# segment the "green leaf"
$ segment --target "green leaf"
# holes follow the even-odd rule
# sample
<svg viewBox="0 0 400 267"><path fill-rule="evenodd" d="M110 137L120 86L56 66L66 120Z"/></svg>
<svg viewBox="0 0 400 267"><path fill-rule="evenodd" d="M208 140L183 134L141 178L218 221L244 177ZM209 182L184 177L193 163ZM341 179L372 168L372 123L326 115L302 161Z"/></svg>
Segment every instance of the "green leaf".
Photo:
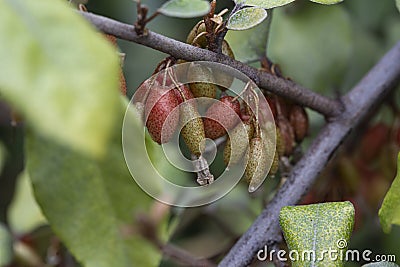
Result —
<svg viewBox="0 0 400 267"><path fill-rule="evenodd" d="M229 19L227 24L227 28L231 30L246 30L254 27L263 22L267 17L267 12L265 9L257 7L251 7L249 8L245 8L238 11L232 15Z"/></svg>
<svg viewBox="0 0 400 267"><path fill-rule="evenodd" d="M309 1L321 4L330 5L339 3L343 1L344 0L311 0Z"/></svg>
<svg viewBox="0 0 400 267"><path fill-rule="evenodd" d="M0 92L3 97L20 111L32 128L43 136L50 137L58 142L94 156L100 156L105 152L118 108L118 69L119 60L114 48L81 17L70 7L66 1L56 0L29 1L24 0L8 0L0 2L0 75Z"/></svg>
<svg viewBox="0 0 400 267"><path fill-rule="evenodd" d="M281 67L284 75L303 85L316 91L327 93L334 89L339 87L342 83L348 63L352 55L352 32L351 23L348 15L342 6L331 6L317 5L310 3L305 3L302 9L294 13L290 13L280 9L274 10L274 15L271 27L270 38L268 48L268 56Z"/></svg>
<svg viewBox="0 0 400 267"><path fill-rule="evenodd" d="M20 234L24 234L28 233L32 231L39 226L47 223L40 209L35 200L33 195L31 183L28 174L25 172L19 176L16 186L16 189L13 200L8 210L8 218L10 226L14 232Z"/></svg>
<svg viewBox="0 0 400 267"><path fill-rule="evenodd" d="M141 237L133 222L139 213L147 211L154 200L141 190L130 175L123 156L122 149L121 131L125 108L120 108L118 123L113 132L111 145L107 147L107 157L100 160L87 157L33 133L29 133L26 141L27 169L32 180L35 196L53 230L62 240L79 261L86 267L97 267L158 266L161 255L158 250ZM135 152L143 140L143 128L139 126L139 122L129 121L137 130L132 137L132 148ZM129 225L129 234L126 230ZM139 159L142 155L137 155Z"/></svg>
<svg viewBox="0 0 400 267"><path fill-rule="evenodd" d="M396 0L396 5L398 10L400 11L400 0Z"/></svg>
<svg viewBox="0 0 400 267"><path fill-rule="evenodd" d="M0 225L0 266L7 266L11 263L13 256L13 252L12 245L13 247L12 237L7 228L1 222Z"/></svg>
<svg viewBox="0 0 400 267"><path fill-rule="evenodd" d="M297 261L292 261L292 266L344 266L341 257L334 258L326 256L321 259L324 251L337 250L339 256L341 251L345 254L354 223L354 207L350 202L337 202L316 204L290 207L282 207L280 214L280 224L289 250L296 251L301 255L308 251L314 251L315 258L313 261L313 256L309 257L299 257ZM313 264L317 261L317 265Z"/></svg>
<svg viewBox="0 0 400 267"><path fill-rule="evenodd" d="M381 207L379 211L379 215L380 221L382 228L385 233L389 233L393 224L400 225L400 152L398 158L397 176L395 178L391 186L384 199Z"/></svg>
<svg viewBox="0 0 400 267"><path fill-rule="evenodd" d="M234 2L243 4L247 6L252 6L264 8L266 9L270 9L286 5L290 3L296 1L294 0L238 0Z"/></svg>
<svg viewBox="0 0 400 267"><path fill-rule="evenodd" d="M362 265L362 267L400 267L395 263L391 262L387 262L383 261L382 262L378 262L370 263Z"/></svg>
<svg viewBox="0 0 400 267"><path fill-rule="evenodd" d="M158 10L161 14L172 17L187 18L198 17L203 16L209 12L210 8L210 2L203 0L170 0L161 6Z"/></svg>
<svg viewBox="0 0 400 267"><path fill-rule="evenodd" d="M271 21L271 16L260 24L253 28L245 31L228 31L225 38L230 45L235 55L236 59L242 62L248 63L259 59L266 54L266 51Z"/></svg>

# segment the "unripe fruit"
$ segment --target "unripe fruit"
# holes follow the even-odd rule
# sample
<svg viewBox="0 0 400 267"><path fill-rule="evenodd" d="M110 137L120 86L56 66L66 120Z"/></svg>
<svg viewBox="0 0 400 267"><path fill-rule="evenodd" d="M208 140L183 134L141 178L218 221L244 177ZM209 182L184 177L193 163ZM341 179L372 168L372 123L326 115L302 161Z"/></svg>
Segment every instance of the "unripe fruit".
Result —
<svg viewBox="0 0 400 267"><path fill-rule="evenodd" d="M148 79L144 81L143 81L136 90L133 98L133 102L140 102L144 104L146 101L148 96L152 86L153 87L156 85L154 84L156 83L152 82L152 79Z"/></svg>
<svg viewBox="0 0 400 267"><path fill-rule="evenodd" d="M173 90L179 104L183 103L185 101L190 100L194 98L192 93L188 87L187 85L183 85L178 88L174 88ZM184 97L183 99L182 96L181 92L183 93ZM194 99L193 101L195 101Z"/></svg>
<svg viewBox="0 0 400 267"><path fill-rule="evenodd" d="M277 150L276 152L275 150L274 157L270 170L268 174L270 176L274 176L277 172L279 169L279 158Z"/></svg>
<svg viewBox="0 0 400 267"><path fill-rule="evenodd" d="M195 82L190 84L190 88L195 98L201 97L216 98L217 87L214 83L214 78L210 70L204 66L197 64L193 63L189 66L188 73L188 81L205 81L203 82Z"/></svg>
<svg viewBox="0 0 400 267"><path fill-rule="evenodd" d="M251 139L250 143L247 155L248 155L248 159L247 164L244 175L245 179L249 182L249 186L248 191L253 192L261 185L265 178L267 174L267 163L268 161L267 156L267 152L265 148L263 140L259 137Z"/></svg>
<svg viewBox="0 0 400 267"><path fill-rule="evenodd" d="M203 48L206 48L207 46L207 39L205 34L197 38L196 43L193 43L198 35L204 32L206 32L206 28L204 20L201 20L194 26L190 32L187 37L186 43L196 45L196 44Z"/></svg>
<svg viewBox="0 0 400 267"><path fill-rule="evenodd" d="M247 122L240 123L233 129L225 145L223 157L224 162L226 166L235 164L239 162L245 154L249 146L249 143L254 133L254 125L249 121L245 121ZM232 146L234 148L232 151Z"/></svg>
<svg viewBox="0 0 400 267"><path fill-rule="evenodd" d="M284 144L285 149L284 150L284 155L286 156L290 156L293 152L294 147L295 143L295 137L293 129L289 122L285 117L279 116L278 115L277 123L278 129L280 132L281 139L283 144Z"/></svg>
<svg viewBox="0 0 400 267"><path fill-rule="evenodd" d="M120 71L120 80L119 78L120 84L120 91L122 95L126 96L127 92L127 87L126 82L122 69Z"/></svg>
<svg viewBox="0 0 400 267"><path fill-rule="evenodd" d="M171 78L170 75L167 70L162 70L164 71L161 71L157 74L155 79L158 84L163 86L167 86L167 87L172 85L173 83Z"/></svg>
<svg viewBox="0 0 400 267"><path fill-rule="evenodd" d="M204 150L205 146L205 137L203 121L194 104L190 101L191 102L183 102L180 106L180 119L182 124L184 124L183 129L182 127L181 133L185 143L192 154L197 155L195 156L200 156Z"/></svg>
<svg viewBox="0 0 400 267"><path fill-rule="evenodd" d="M145 105L145 111L146 125L152 139L159 144L168 142L171 138L175 131L179 122L179 112L172 112L178 105L178 101L173 90L167 89L163 87L158 85L153 87L150 92ZM166 121L168 117L168 121Z"/></svg>
<svg viewBox="0 0 400 267"><path fill-rule="evenodd" d="M267 127L262 130L262 140L264 141L264 145L266 153L266 160L265 164L270 163L268 162L272 161L270 169L268 175L271 176L275 175L278 170L279 166L279 155L277 147L278 144L277 135L279 131L278 129L273 129L274 125L268 124L272 127ZM275 142L274 144L273 140L275 136Z"/></svg>
<svg viewBox="0 0 400 267"><path fill-rule="evenodd" d="M231 86L234 80L234 78L233 76L221 71L216 71L212 74L214 74L215 80L218 85L222 85L223 86L219 86L222 91L224 91ZM222 45L222 53L232 58L233 59L235 59L234 53L233 52L227 41L223 40Z"/></svg>
<svg viewBox="0 0 400 267"><path fill-rule="evenodd" d="M309 126L309 123L307 114L303 107L302 107L298 105L295 105L291 108L289 120L292 127L294 131L295 137L296 142L300 142L304 139L307 134Z"/></svg>
<svg viewBox="0 0 400 267"><path fill-rule="evenodd" d="M208 138L215 139L220 137L226 134L226 131L231 129L237 124L239 120L240 108L240 104L238 100L231 96L224 96L217 102L211 105L208 109L205 116L204 120L204 124L205 136Z"/></svg>
<svg viewBox="0 0 400 267"><path fill-rule="evenodd" d="M285 151L285 147L284 140L283 140L279 129L277 127L276 132L276 149L279 158L283 156L284 156Z"/></svg>

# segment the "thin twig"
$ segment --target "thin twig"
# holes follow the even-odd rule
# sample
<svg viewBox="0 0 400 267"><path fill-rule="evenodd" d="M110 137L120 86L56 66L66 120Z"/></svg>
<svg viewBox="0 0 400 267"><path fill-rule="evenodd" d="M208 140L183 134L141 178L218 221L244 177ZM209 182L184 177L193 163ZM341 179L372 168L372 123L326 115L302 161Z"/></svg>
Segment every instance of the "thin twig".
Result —
<svg viewBox="0 0 400 267"><path fill-rule="evenodd" d="M383 57L380 61L342 100L345 106L345 112L335 120L327 124L322 130L303 157L294 167L288 179L278 191L274 197L249 229L240 239L226 256L220 263L219 266L247 266L252 260L255 254L258 250L271 241L280 231L279 222L279 213L282 207L287 206L294 205L300 201L302 197L306 194L322 170L349 133L353 129L360 123L370 110L382 102L382 99L400 82L400 41Z"/></svg>
<svg viewBox="0 0 400 267"><path fill-rule="evenodd" d="M144 35L140 36L136 34L134 26L116 21L105 17L85 12L78 12L101 31L105 33L114 35L118 38L130 41L147 46L171 55L175 57L189 61L206 61L224 64L236 69L245 74L251 79L260 87L264 88L275 94L288 98L295 102L312 109L328 117L333 117L339 114L343 111L343 107L340 102L321 95L314 92L297 84L292 81L277 77L230 58L230 57L222 54L216 53L187 44L178 41L150 31Z"/></svg>
<svg viewBox="0 0 400 267"><path fill-rule="evenodd" d="M228 31L227 27L227 23L230 17L235 13L240 10L243 6L243 4L241 3L237 3L232 10L229 15L227 19L225 20L221 29L217 34L216 39L216 43L218 47L219 52L222 53L222 44L225 37Z"/></svg>

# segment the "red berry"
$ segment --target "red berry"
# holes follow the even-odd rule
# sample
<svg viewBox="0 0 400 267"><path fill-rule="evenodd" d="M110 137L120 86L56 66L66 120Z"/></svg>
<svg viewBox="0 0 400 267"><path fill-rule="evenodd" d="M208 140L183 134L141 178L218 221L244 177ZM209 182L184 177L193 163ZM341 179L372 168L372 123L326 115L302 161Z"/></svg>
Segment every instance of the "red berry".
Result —
<svg viewBox="0 0 400 267"><path fill-rule="evenodd" d="M224 96L216 103L210 106L206 113L206 118L204 118L204 126L206 138L216 139L226 134L226 130L230 130L238 123L238 119L240 114L240 104L238 100L234 100L233 96Z"/></svg>
<svg viewBox="0 0 400 267"><path fill-rule="evenodd" d="M147 128L153 140L159 144L168 142L172 137L177 127L179 120L179 115L178 111L171 113L179 104L175 94L173 90L157 85L152 88L147 99L145 107L145 118L147 118L146 123Z"/></svg>
<svg viewBox="0 0 400 267"><path fill-rule="evenodd" d="M167 86L167 87L172 85L173 83L169 73L168 74L169 70L162 70L164 71L160 71L156 76L156 82L159 84L163 86Z"/></svg>
<svg viewBox="0 0 400 267"><path fill-rule="evenodd" d="M183 102L194 98L193 94L192 93L187 85L183 85L178 88L174 88L174 90L173 90L179 104L181 104ZM185 98L184 100L182 97L181 92L181 90L183 94Z"/></svg>

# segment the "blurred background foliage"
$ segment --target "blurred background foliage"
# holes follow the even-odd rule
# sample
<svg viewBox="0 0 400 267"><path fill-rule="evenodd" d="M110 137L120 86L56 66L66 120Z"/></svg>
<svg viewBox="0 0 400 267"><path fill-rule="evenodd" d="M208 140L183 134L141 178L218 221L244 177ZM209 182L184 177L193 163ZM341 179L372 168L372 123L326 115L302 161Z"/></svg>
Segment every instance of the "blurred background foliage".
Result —
<svg viewBox="0 0 400 267"><path fill-rule="evenodd" d="M400 39L400 15L393 0L347 0L336 6L323 6L299 0L289 6L276 9L273 15L267 54L273 61L281 66L284 74L299 83L321 93L335 97L348 91L377 61L384 53ZM370 249L376 254L393 254L400 260L400 249L398 242L400 235L400 227L394 227L390 234L383 234L376 214L395 174L397 153L400 145L400 90L396 90L378 110L371 111L371 115L349 139L321 176L309 194L304 198L303 203L312 203L326 201L351 200L356 209L356 224L349 248ZM0 249L6 251L2 241L12 238L15 244L12 250L18 256L11 266L36 266L44 261L49 266L79 266L47 224L32 195L32 190L26 173L22 172L24 164L23 147L23 130L1 123L0 137L4 145L0 150L0 154L4 159L0 180ZM208 206L188 209L172 208L167 218L169 241L196 256L220 260L240 236L244 233L271 198L278 186L285 178L285 172L266 181L261 190L249 196L245 183L240 184L224 198ZM126 54L124 72L128 87L128 97L132 96L140 83L151 76L156 66L167 55L146 47L118 39L121 52ZM84 2L90 12L110 17L133 25L136 17L136 4L129 0L119 1L91 0ZM151 30L184 42L188 33L199 19L182 19L159 16L148 25ZM309 111L311 125L309 136L300 149L305 150L324 123L323 117ZM142 0L153 12L166 1ZM226 7L232 9L233 3L229 0L218 0L218 11ZM159 266L177 266L174 261L164 257ZM254 262L252 266L266 266L269 264ZM3 229L6 225L11 231L12 237ZM347 263L346 266L359 266L361 263ZM252 66L259 67L259 63L253 61Z"/></svg>

